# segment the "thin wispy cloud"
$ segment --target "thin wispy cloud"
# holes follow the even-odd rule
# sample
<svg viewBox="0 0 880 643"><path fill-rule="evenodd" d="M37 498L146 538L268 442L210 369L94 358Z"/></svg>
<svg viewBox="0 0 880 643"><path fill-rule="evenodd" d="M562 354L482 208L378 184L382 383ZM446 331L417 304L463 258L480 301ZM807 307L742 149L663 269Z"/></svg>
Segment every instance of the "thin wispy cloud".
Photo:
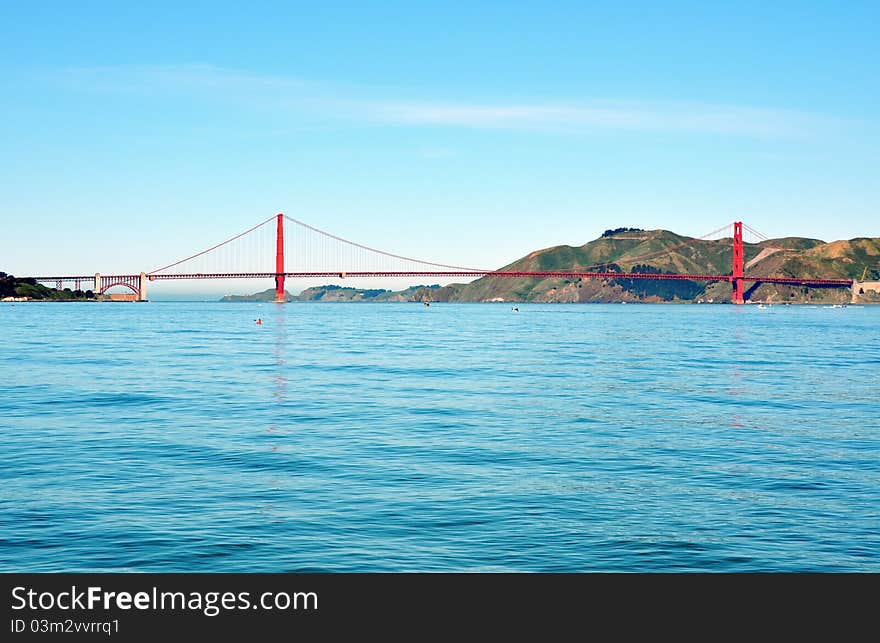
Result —
<svg viewBox="0 0 880 643"><path fill-rule="evenodd" d="M703 133L754 136L795 136L808 133L821 125L818 118L795 112L739 106L659 102L607 101L587 101L576 104L512 104L434 103L418 102L377 104L373 106L373 115L384 120L407 124L440 125L482 128L498 128L594 132L623 131Z"/></svg>
<svg viewBox="0 0 880 643"><path fill-rule="evenodd" d="M153 97L186 93L213 100L290 113L298 118L312 116L359 122L415 127L425 126L596 134L622 132L714 134L753 137L806 137L839 126L840 121L798 111L742 105L597 99L521 102L514 103L436 100L408 100L399 96L380 96L369 88L336 88L299 79L246 72L205 65L169 65L165 66L117 66L69 69L52 77L69 88L88 91L145 93Z"/></svg>

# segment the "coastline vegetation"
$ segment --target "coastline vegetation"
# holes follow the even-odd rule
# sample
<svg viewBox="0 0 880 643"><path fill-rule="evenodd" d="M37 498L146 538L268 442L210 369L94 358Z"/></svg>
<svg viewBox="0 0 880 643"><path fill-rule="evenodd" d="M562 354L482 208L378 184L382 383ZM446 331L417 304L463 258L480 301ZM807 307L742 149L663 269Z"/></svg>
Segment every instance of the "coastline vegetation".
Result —
<svg viewBox="0 0 880 643"><path fill-rule="evenodd" d="M92 290L73 290L66 288L60 290L42 285L30 278L17 278L4 272L0 272L0 300L8 298L24 298L39 301L82 301L96 299Z"/></svg>

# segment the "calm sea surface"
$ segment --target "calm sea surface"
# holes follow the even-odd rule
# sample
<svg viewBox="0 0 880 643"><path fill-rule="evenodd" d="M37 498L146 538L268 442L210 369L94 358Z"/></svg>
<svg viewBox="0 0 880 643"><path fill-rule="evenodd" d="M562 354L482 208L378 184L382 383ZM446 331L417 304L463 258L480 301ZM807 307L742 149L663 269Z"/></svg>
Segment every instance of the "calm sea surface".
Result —
<svg viewBox="0 0 880 643"><path fill-rule="evenodd" d="M880 308L630 305L522 305L518 314L505 304L226 304L218 303L72 304L0 304L0 571L880 571Z"/></svg>

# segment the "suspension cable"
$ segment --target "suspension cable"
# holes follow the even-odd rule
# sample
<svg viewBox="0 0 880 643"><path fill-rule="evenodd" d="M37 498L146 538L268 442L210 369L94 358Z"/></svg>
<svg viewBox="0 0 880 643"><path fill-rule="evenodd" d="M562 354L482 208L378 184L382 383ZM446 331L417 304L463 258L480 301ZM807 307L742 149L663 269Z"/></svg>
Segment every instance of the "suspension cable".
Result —
<svg viewBox="0 0 880 643"><path fill-rule="evenodd" d="M273 215L260 223L241 233L224 241L195 254L147 273L148 275L157 273L203 255L229 243L246 235L271 221L276 219L276 215Z"/></svg>
<svg viewBox="0 0 880 643"><path fill-rule="evenodd" d="M431 262L407 257L384 251L351 241L319 229L287 215L284 215L285 218L294 223L305 228L324 236L358 248L393 258L435 267L471 272L480 273L492 272L486 270L467 267L456 266Z"/></svg>

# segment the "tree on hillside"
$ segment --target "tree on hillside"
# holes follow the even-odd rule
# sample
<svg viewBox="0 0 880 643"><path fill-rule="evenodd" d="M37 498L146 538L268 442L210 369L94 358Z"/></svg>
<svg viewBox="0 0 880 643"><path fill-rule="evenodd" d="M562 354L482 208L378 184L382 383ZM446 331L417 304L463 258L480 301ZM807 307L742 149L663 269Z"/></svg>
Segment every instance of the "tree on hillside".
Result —
<svg viewBox="0 0 880 643"><path fill-rule="evenodd" d="M615 234L625 232L644 232L644 230L639 228L621 227L620 228L604 230L606 231L600 236L605 237L609 237Z"/></svg>

